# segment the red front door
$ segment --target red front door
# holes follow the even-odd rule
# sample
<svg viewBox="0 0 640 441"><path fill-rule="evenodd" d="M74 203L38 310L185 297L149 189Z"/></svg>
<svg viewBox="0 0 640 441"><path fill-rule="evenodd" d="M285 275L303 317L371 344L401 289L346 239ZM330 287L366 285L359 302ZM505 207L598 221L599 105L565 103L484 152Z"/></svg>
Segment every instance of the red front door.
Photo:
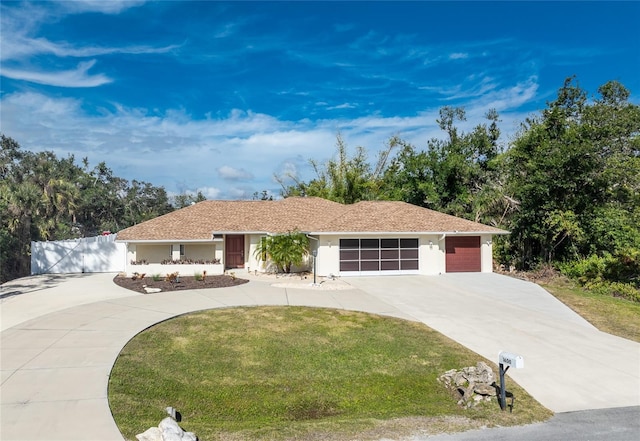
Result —
<svg viewBox="0 0 640 441"><path fill-rule="evenodd" d="M225 268L244 268L244 235L227 235L225 249L226 249L225 256Z"/></svg>

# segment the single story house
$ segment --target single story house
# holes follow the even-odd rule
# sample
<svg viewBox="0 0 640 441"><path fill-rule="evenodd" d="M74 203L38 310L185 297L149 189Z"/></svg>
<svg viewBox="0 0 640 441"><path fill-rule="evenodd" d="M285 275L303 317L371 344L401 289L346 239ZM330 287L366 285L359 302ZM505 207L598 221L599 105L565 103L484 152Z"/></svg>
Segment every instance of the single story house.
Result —
<svg viewBox="0 0 640 441"><path fill-rule="evenodd" d="M453 272L492 272L492 240L494 235L508 234L507 231L398 201L365 201L347 205L315 197L291 197L286 199L267 201L257 200L245 201L206 200L117 232L117 241L127 244L126 273L166 274L177 271L182 275L191 275L195 273L221 274L226 270L266 272L268 266L255 251L262 237L297 230L309 236L312 254L316 254L316 271L319 276L387 275L398 274L420 274L429 275ZM310 256L304 269L312 269L312 257Z"/></svg>

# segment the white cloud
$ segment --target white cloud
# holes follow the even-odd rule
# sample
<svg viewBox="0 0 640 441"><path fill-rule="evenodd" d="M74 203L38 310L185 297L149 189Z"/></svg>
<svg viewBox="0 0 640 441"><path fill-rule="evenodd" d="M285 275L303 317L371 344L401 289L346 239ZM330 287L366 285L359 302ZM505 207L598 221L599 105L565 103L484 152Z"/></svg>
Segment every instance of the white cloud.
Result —
<svg viewBox="0 0 640 441"><path fill-rule="evenodd" d="M369 160L374 163L379 151L386 148L385 143L391 136L397 135L419 148L424 148L430 138L445 136L436 124L438 109L434 108L406 117L373 115L351 119L339 119L287 121L265 114L235 109L224 116L196 119L183 109L173 109L160 113L141 108L130 108L116 104L114 110L101 109L99 114L89 114L81 99L57 98L34 92L17 92L2 95L0 102L2 106L1 122L3 133L19 142L24 149L33 151L50 150L62 157L72 154L78 159L87 157L92 165L104 160L117 176L130 180L135 179L163 186L171 193L200 190L209 198L227 198L250 197L256 191L266 190L276 194L281 190L273 177L290 175L303 181L314 177L308 159L323 163L336 153L336 134L340 132L350 151L361 145L368 150ZM480 122L488 109L497 108L501 115L503 131L514 130L514 121L521 116L515 113L520 105L533 98L537 91L537 79L533 78L504 88L495 87L466 105L468 121L459 128L466 131Z"/></svg>
<svg viewBox="0 0 640 441"><path fill-rule="evenodd" d="M96 64L96 60L92 60L79 63L76 69L63 71L40 71L19 69L15 69L8 67L2 67L1 75L9 78L47 85L53 86L83 88L100 86L114 81L103 74L91 75L87 71Z"/></svg>
<svg viewBox="0 0 640 441"><path fill-rule="evenodd" d="M232 181L236 181L249 180L253 178L252 174L241 168L236 168L226 165L218 168L217 170L220 177L225 180Z"/></svg>
<svg viewBox="0 0 640 441"><path fill-rule="evenodd" d="M460 59L466 59L470 56L469 55L468 53L462 53L458 52L456 53L452 53L449 55L449 59L455 60Z"/></svg>
<svg viewBox="0 0 640 441"><path fill-rule="evenodd" d="M74 13L97 12L107 14L118 14L124 10L144 4L147 0L74 0L72 1L61 2L61 7L70 13Z"/></svg>
<svg viewBox="0 0 640 441"><path fill-rule="evenodd" d="M199 188L192 194L196 195L198 190L199 191L208 199L216 199L220 197L223 191L218 188L214 187L201 187L203 188Z"/></svg>
<svg viewBox="0 0 640 441"><path fill-rule="evenodd" d="M18 7L8 8L3 6L0 25L3 30L0 42L0 59L3 65L0 74L4 77L57 87L96 87L112 82L111 78L101 73L89 75L88 70L96 64L95 59L80 62L75 69L65 70L58 70L48 67L61 64L44 59L39 66L33 64L37 56L52 56L56 60L69 57L81 58L94 57L116 53L125 54L149 54L168 53L179 47L179 45L171 45L159 47L144 45L132 45L117 47L72 44L65 41L57 42L38 36L39 29L44 24L54 23L66 15L93 12L109 14L117 14L128 8L140 5L143 1L106 1L77 0L57 3L26 3Z"/></svg>
<svg viewBox="0 0 640 441"><path fill-rule="evenodd" d="M328 107L327 106L327 110L331 110L348 109L352 109L357 107L357 106L351 103L344 103L339 105Z"/></svg>

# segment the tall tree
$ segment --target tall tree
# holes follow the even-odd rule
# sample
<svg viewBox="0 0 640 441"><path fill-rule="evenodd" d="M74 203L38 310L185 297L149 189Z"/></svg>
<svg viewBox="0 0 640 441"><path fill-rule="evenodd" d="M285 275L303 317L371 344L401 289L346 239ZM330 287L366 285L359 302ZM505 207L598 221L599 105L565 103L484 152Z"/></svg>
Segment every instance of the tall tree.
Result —
<svg viewBox="0 0 640 441"><path fill-rule="evenodd" d="M463 108L444 107L440 111L440 117L437 121L440 127L447 135L446 139L430 139L426 151L419 151L409 143L399 142L401 150L391 162L384 175L383 196L388 199L396 199L478 221L499 225L510 207L510 198L505 196L503 170L498 160L500 132L498 128L499 117L494 109L485 114L491 125L481 124L468 133L460 132L456 123L466 120L466 114Z"/></svg>
<svg viewBox="0 0 640 441"><path fill-rule="evenodd" d="M116 231L120 229L172 210L164 188L137 181L130 183L126 180L115 176L105 163L101 163L92 170L88 171L88 159L83 159L83 168L77 165L73 156L59 158L52 152L47 151L35 153L22 150L17 142L3 135L0 140L2 144L0 158L0 282L29 274L31 241L66 239L97 234L104 230Z"/></svg>
<svg viewBox="0 0 640 441"><path fill-rule="evenodd" d="M178 209L186 207L199 202L204 201L207 199L200 190L195 194L185 192L174 196L172 204L174 208Z"/></svg>
<svg viewBox="0 0 640 441"><path fill-rule="evenodd" d="M282 185L282 196L315 196L347 204L351 204L363 200L377 199L379 195L382 175L386 167L387 160L392 149L398 145L398 140L394 138L390 140L385 149L380 154L376 166L372 167L368 160L366 150L362 147L358 147L354 155L350 157L346 144L339 133L336 142L336 156L325 163L321 164L313 159L309 161L315 173L315 177L308 182L303 182L290 175L283 177L276 176L276 180ZM294 185L285 184L286 178L294 180Z"/></svg>
<svg viewBox="0 0 640 441"><path fill-rule="evenodd" d="M639 139L640 129L640 112L639 107L628 102L628 91L618 83L610 82L599 88L600 97L590 103L584 90L580 88L574 78L568 78L558 92L557 98L549 103L540 116L526 121L508 154L510 176L509 187L520 204L513 218L511 243L521 266L529 267L541 261L547 262L580 258L594 252L599 253L626 246L637 247L639 243L632 243L637 234L624 234L629 240L622 239L603 248L602 239L593 232L602 232L601 224L610 216L622 225L610 227L637 231L638 198L640 167Z"/></svg>

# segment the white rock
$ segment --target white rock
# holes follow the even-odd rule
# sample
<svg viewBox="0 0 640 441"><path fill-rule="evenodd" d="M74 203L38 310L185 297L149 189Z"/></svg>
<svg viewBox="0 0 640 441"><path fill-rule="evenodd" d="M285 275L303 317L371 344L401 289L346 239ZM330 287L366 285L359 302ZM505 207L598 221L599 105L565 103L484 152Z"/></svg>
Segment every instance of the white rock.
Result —
<svg viewBox="0 0 640 441"><path fill-rule="evenodd" d="M181 438L184 432L182 428L178 424L177 422L170 417L166 417L160 422L159 427L163 434L163 438L167 435L165 434L174 433L176 434Z"/></svg>
<svg viewBox="0 0 640 441"><path fill-rule="evenodd" d="M140 434L136 435L136 438L140 441L163 441L162 436L162 434L161 430L157 427L153 427Z"/></svg>

